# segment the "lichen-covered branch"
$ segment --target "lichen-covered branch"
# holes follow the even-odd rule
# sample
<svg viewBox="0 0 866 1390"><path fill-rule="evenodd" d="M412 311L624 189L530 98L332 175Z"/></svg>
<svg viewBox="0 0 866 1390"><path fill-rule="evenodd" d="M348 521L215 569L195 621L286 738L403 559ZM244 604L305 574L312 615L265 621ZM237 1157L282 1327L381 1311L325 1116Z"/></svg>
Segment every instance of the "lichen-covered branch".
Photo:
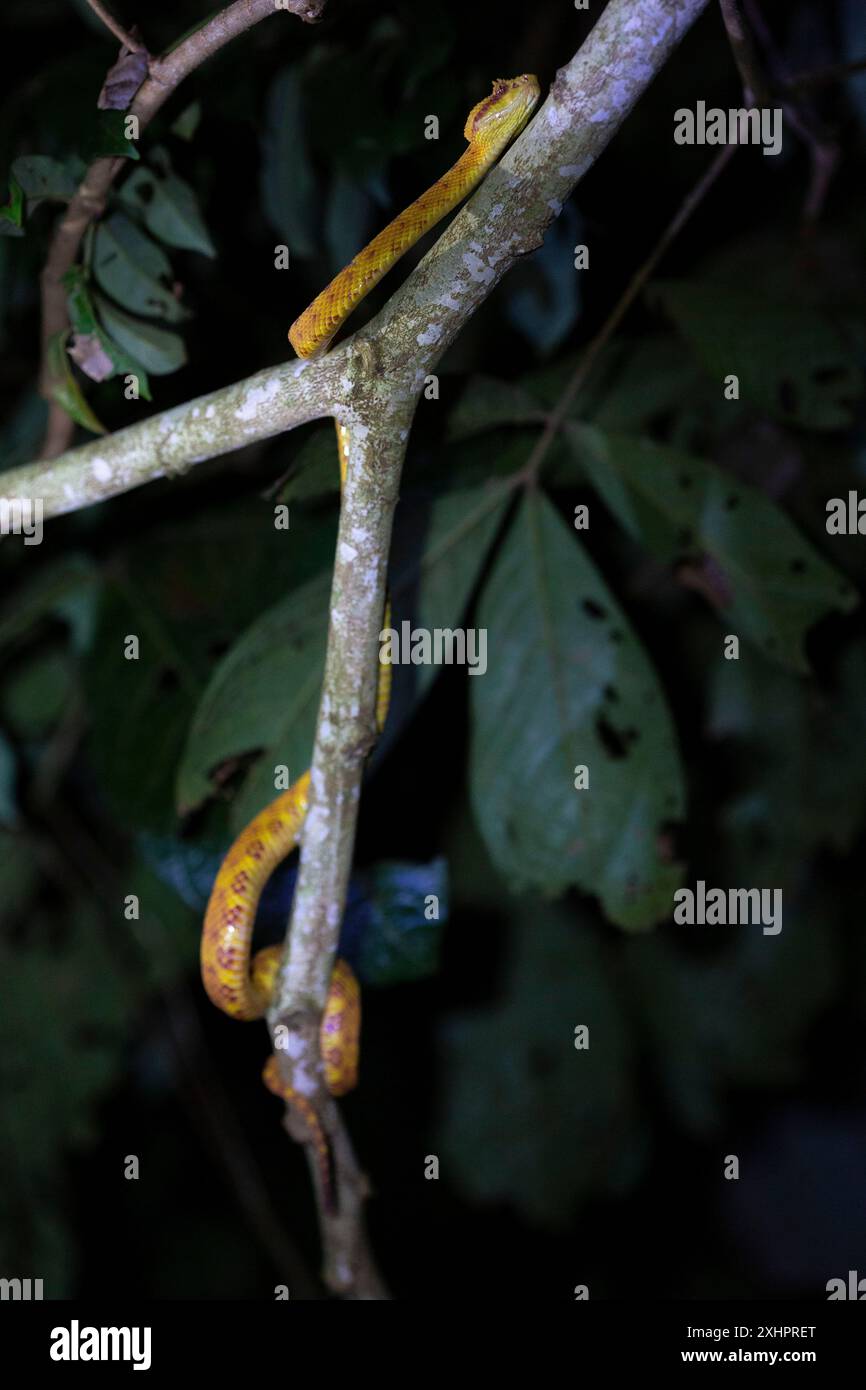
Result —
<svg viewBox="0 0 866 1390"><path fill-rule="evenodd" d="M407 436L423 383L443 352L517 258L538 245L565 198L620 125L707 0L613 0L579 53L561 73L539 114L405 284L367 327L348 342L351 403L339 416L350 427L353 444L341 507L325 673L313 755L309 807L302 840L301 860L283 964L268 1023L282 1038L276 1057L287 1082L315 1105L331 1141L339 1206L336 1217L320 1207L326 1277L335 1289L362 1297L361 1281L374 1276L360 1225L365 1179L346 1147L339 1117L324 1084L318 1045L318 1023L326 998L352 862L363 764L374 737L375 674L384 595L386 561Z"/></svg>
<svg viewBox="0 0 866 1390"><path fill-rule="evenodd" d="M314 1104L331 1139L338 1203L338 1213L321 1212L328 1285L353 1297L381 1297L381 1288L364 1241L361 1210L366 1186L321 1075L317 1025L326 996L352 861L362 771L374 734L375 678L388 549L407 436L420 392L442 354L518 259L541 244L546 229L709 0L611 0L581 49L559 73L541 110L399 291L365 329L317 362L276 368L58 459L49 478L33 465L19 494L69 498L62 510L85 504L75 487L102 457L102 497L168 472L167 465L188 464L330 412L351 428L352 448L343 499L333 585L326 666L313 755L310 799L287 947L269 1025L285 1028L276 1057L287 1082ZM660 132L660 159L672 140L672 129ZM144 429L156 451L148 473ZM116 455L105 454L120 439Z"/></svg>
<svg viewBox="0 0 866 1390"><path fill-rule="evenodd" d="M67 452L54 460L31 463L0 473L0 496L10 499L30 499L39 503L44 519L103 501L158 478L184 473L195 464L289 430L308 421L333 414L345 396L344 360L348 349L342 348L317 361L291 361L264 371Z"/></svg>

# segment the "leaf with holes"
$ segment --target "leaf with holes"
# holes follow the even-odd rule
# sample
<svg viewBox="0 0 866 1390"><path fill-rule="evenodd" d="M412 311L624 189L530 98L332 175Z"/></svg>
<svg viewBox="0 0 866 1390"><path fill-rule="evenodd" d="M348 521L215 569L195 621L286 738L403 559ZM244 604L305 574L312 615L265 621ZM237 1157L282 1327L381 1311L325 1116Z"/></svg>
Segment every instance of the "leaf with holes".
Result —
<svg viewBox="0 0 866 1390"><path fill-rule="evenodd" d="M851 585L800 535L784 514L763 494L702 459L645 440L607 433L571 422L566 434L592 483L632 536L667 562L681 561L680 581L700 592L723 615L727 630L747 637L771 658L797 671L809 671L803 644L808 628L833 610L849 611L859 601Z"/></svg>
<svg viewBox="0 0 866 1390"><path fill-rule="evenodd" d="M505 540L480 599L476 622L488 633L488 670L470 680L472 707L471 794L474 813L497 868L515 885L557 894L574 885L599 896L610 919L629 930L647 927L669 915L681 868L671 861L667 825L683 816L684 800L681 766L672 722L657 678L618 604L558 513L543 496L528 495ZM576 790L575 767L587 766L590 786Z"/></svg>
<svg viewBox="0 0 866 1390"><path fill-rule="evenodd" d="M743 396L777 419L809 429L832 430L853 424L854 407L863 394L863 373L859 363L857 343L839 322L812 306L763 299L757 290L739 291L726 285L679 282L657 282L650 293L661 303L687 341L692 344L705 369L717 378L721 394L726 376L737 375Z"/></svg>

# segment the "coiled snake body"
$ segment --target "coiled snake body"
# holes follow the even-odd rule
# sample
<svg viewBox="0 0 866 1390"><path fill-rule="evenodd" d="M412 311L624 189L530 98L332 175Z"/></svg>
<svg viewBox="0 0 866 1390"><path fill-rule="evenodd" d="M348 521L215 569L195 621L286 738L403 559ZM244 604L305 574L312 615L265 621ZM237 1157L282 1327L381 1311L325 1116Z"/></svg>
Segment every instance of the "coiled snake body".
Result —
<svg viewBox="0 0 866 1390"><path fill-rule="evenodd" d="M273 991L283 947L274 946L261 950L249 961L256 912L262 890L274 868L297 844L307 811L310 774L306 772L247 825L228 851L217 874L204 919L200 956L203 985L213 1004L234 1018L250 1020L264 1016ZM539 87L534 75L494 82L492 93L470 111L464 131L469 146L453 167L374 238L292 324L288 337L301 358L322 353L342 324L377 282L418 239L469 194L525 124L538 99ZM335 963L320 1031L320 1049L329 1091L342 1096L357 1083L361 992L351 968L339 958ZM316 1151L325 1195L330 1195L329 1152L322 1124L310 1101L283 1082L273 1055L264 1068L264 1083L303 1115ZM389 706L390 667L380 665L377 698L377 721L380 732ZM337 422L337 439L342 482L350 454L347 428Z"/></svg>

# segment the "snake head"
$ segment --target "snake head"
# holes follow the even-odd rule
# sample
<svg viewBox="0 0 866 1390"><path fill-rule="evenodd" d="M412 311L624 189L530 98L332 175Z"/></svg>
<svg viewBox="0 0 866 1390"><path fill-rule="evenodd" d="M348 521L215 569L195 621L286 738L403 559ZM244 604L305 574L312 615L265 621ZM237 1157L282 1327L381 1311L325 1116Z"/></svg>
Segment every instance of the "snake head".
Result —
<svg viewBox="0 0 866 1390"><path fill-rule="evenodd" d="M468 141L490 134L507 133L507 138L513 138L524 126L539 99L540 89L537 78L530 73L509 79L496 79L490 94L469 111L463 134Z"/></svg>

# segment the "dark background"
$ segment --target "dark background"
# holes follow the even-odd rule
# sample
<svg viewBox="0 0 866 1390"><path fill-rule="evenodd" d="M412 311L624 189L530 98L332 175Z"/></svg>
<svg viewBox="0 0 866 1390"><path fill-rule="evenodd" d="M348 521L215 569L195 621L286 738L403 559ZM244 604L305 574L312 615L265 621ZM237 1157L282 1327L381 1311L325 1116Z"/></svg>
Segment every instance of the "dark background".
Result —
<svg viewBox="0 0 866 1390"><path fill-rule="evenodd" d="M395 1297L468 1301L491 1291L560 1299L585 1282L593 1298L823 1297L827 1279L866 1269L863 889L864 655L861 611L827 616L808 636L809 674L791 673L758 654L720 673L720 623L703 596L632 543L585 483L550 478L550 495L566 520L581 499L594 506L587 547L639 634L673 711L686 776L688 816L668 830L687 882L784 886L786 917L779 939L750 928L674 928L634 937L605 919L591 893L514 892L488 856L469 806L470 692L465 672L443 670L423 702L398 681L394 721L364 790L357 863L447 861L451 900L438 969L366 992L361 1086L343 1109L376 1193L368 1211L373 1244ZM244 451L49 525L40 549L0 546L0 922L2 929L0 1274L44 1278L47 1297L125 1293L154 1298L270 1298L274 1283L317 1297L315 1229L303 1159L281 1132L277 1105L259 1085L265 1030L224 1021L204 1000L196 969L199 916L171 886L200 852L205 879L216 868L246 759L209 804L179 815L175 770L197 702L220 656L280 594L330 564L336 497L292 494L292 533L309 544L282 567L249 543L268 487L330 443L320 426ZM180 326L189 360L177 373L152 377L153 403L128 404L116 380L86 391L109 430L284 360L288 324L364 240L459 155L464 117L495 76L537 71L544 92L589 28L586 15L544 0L505 20L500 4L335 3L315 28L278 15L237 40L188 80L141 139L142 154L161 141L196 194L217 255L169 251L190 318ZM866 463L862 401L849 396L828 425L825 397L851 363L861 370L866 329L863 78L814 87L803 110L840 157L817 222L804 226L809 152L786 123L782 157L741 149L658 270L660 279L717 283L724 263L754 304L738 329L771 378L763 297L844 323L848 358L815 368L819 404L757 394L732 416L718 409L718 375L693 393L663 392L638 353L651 340L690 371L696 350L650 293L634 307L617 342L638 373L631 387L640 433L711 459L771 497L842 576L860 585L864 539L826 536L824 503L861 483ZM715 151L674 146L671 115L678 106L742 104L718 11L711 5L552 228L542 252L507 278L442 364L442 408L419 412L407 460L397 542L410 551L425 481L531 451L532 429L490 428L455 454L445 442L448 414L475 373L533 387L549 402ZM0 171L22 154L74 155L117 46L80 4L12 1L3 10L6 86L0 134ZM35 457L43 418L37 395L38 277L57 207L43 202L28 218L25 236L0 239L1 465ZM774 58L791 74L866 56L866 29L858 3L766 2ZM140 19L153 52L205 17L205 5L150 4ZM125 632L158 633L159 657L132 690L117 665ZM268 156L269 120L288 81L300 95L293 139ZM287 276L273 270L273 245L306 242ZM190 141L171 132L172 122L195 100L202 118ZM142 922L128 923L117 906L130 891L143 895ZM582 1020L599 1042L577 1055L569 1037ZM590 245L591 272L575 274L570 247ZM375 310L419 252L370 298ZM440 1155L441 1180L423 1180L426 1154ZM428 112L440 116L440 141L421 138ZM723 1180L727 1154L740 1156L740 1181ZM139 1156L140 1180L123 1179L125 1156Z"/></svg>

